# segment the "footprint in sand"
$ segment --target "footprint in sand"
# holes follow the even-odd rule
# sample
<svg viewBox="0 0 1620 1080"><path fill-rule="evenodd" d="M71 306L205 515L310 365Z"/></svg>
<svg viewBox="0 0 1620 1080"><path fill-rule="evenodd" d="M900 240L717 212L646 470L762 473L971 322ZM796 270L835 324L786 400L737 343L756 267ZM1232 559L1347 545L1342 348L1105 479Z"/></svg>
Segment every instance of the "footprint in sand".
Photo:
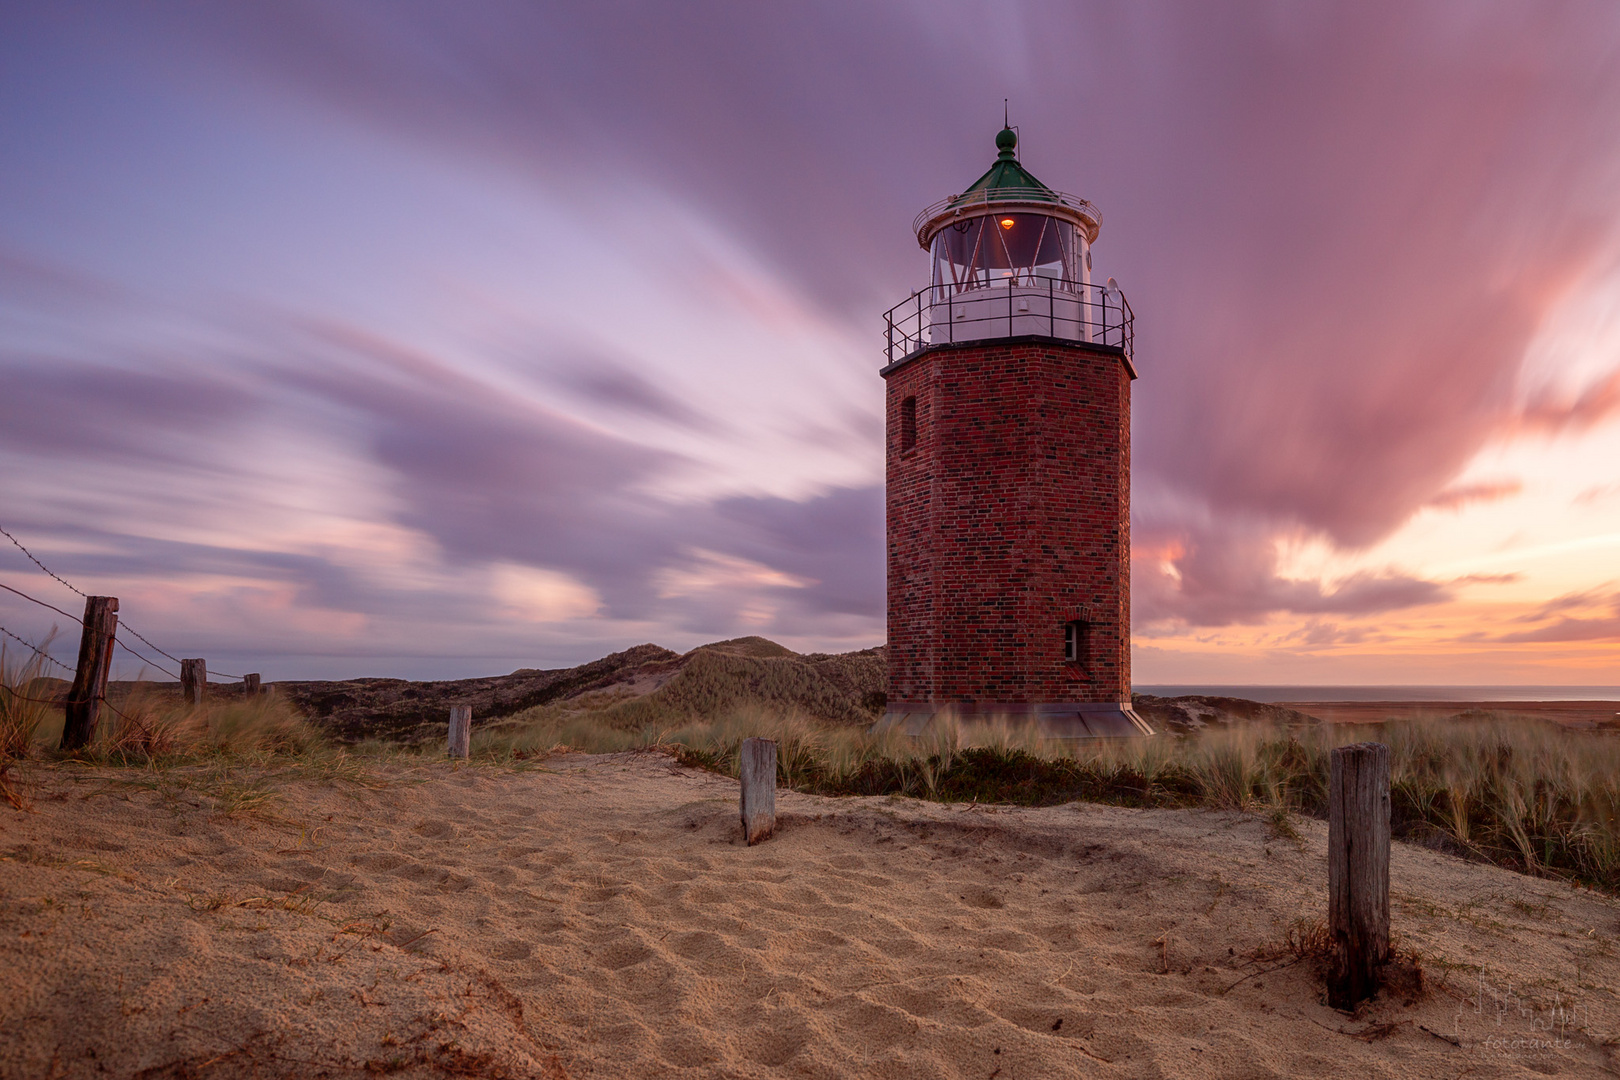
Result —
<svg viewBox="0 0 1620 1080"><path fill-rule="evenodd" d="M958 899L967 906L982 909L1005 909L1006 903L989 890L981 887L970 886L958 894Z"/></svg>

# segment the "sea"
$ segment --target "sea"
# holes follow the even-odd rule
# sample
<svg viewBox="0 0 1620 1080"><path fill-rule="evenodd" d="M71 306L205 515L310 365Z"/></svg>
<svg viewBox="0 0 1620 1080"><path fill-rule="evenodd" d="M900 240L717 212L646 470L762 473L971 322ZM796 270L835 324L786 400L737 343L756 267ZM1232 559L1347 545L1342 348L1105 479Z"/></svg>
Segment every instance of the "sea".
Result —
<svg viewBox="0 0 1620 1080"><path fill-rule="evenodd" d="M1370 701L1505 701L1620 701L1620 686L1523 685L1489 686L1415 685L1356 686L1149 684L1134 686L1134 692L1165 697L1199 695L1229 697L1265 703L1293 701L1331 702Z"/></svg>

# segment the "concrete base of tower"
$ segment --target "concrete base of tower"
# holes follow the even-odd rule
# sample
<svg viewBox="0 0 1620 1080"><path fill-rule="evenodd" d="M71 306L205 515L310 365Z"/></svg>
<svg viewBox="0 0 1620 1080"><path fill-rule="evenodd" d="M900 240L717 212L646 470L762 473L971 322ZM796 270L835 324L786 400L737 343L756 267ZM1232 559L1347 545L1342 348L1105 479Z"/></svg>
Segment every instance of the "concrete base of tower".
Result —
<svg viewBox="0 0 1620 1080"><path fill-rule="evenodd" d="M1034 725L1041 735L1052 738L1077 739L1151 736L1155 732L1134 710L1130 701L1097 703L963 703L891 702L873 730L883 731L897 728L912 736L922 735L934 722L953 721L960 723L1005 723L1013 726Z"/></svg>

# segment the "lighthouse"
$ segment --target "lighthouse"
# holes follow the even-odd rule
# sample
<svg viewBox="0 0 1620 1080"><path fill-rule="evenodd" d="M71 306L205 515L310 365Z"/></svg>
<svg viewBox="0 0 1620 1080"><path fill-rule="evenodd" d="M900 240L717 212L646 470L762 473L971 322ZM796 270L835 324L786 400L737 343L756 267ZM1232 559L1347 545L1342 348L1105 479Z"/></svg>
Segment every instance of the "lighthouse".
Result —
<svg viewBox="0 0 1620 1080"><path fill-rule="evenodd" d="M1132 310L1112 278L1095 285L1092 264L1102 216L1090 202L1045 186L1019 160L1017 133L1007 126L995 136L996 160L966 191L928 207L913 222L917 240L930 259L931 282L886 314L886 494L888 645L887 707L883 723L917 735L941 718L1033 724L1045 735L1081 738L1153 734L1131 708L1129 554L1130 390L1134 379Z"/></svg>

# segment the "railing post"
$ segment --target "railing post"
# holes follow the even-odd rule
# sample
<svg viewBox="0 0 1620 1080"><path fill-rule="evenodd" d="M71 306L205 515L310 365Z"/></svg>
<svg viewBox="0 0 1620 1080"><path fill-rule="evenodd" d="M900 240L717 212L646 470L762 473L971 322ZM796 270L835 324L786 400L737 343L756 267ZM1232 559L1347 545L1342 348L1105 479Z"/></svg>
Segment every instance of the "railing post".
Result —
<svg viewBox="0 0 1620 1080"><path fill-rule="evenodd" d="M251 697L258 696L261 692L261 673L248 673L243 678L243 689L245 697Z"/></svg>
<svg viewBox="0 0 1620 1080"><path fill-rule="evenodd" d="M82 635L75 678L66 703L63 732L60 747L64 751L82 748L94 740L107 682L115 639L119 603L116 597L88 596L86 600Z"/></svg>

